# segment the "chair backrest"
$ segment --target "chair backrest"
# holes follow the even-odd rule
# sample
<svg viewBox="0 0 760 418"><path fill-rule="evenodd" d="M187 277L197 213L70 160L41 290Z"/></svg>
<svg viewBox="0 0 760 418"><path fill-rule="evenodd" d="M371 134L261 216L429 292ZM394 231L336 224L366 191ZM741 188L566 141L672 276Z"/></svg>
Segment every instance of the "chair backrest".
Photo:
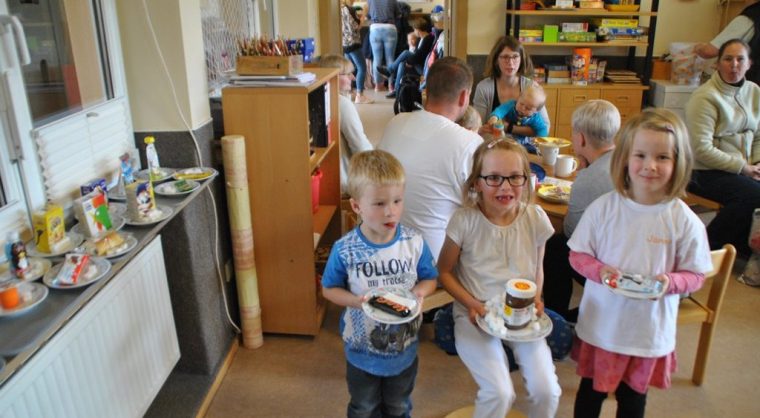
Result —
<svg viewBox="0 0 760 418"><path fill-rule="evenodd" d="M711 315L714 317L709 319L709 323L713 321L716 314L720 309L733 267L736 255L736 250L734 246L730 244L726 244L722 249L711 251L713 270L705 275L706 279L712 279L713 282L708 295L706 306L712 311Z"/></svg>

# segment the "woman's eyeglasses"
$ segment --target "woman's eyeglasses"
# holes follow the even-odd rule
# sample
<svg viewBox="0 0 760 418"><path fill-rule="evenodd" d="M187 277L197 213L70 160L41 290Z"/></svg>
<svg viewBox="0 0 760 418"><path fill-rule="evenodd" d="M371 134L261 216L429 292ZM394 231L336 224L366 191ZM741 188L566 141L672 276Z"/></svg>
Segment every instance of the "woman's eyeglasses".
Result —
<svg viewBox="0 0 760 418"><path fill-rule="evenodd" d="M484 180L487 185L491 187L501 187L505 180L508 181L509 185L517 187L518 186L523 186L527 180L527 176L522 174L516 174L509 176L493 175L481 175L477 177Z"/></svg>
<svg viewBox="0 0 760 418"><path fill-rule="evenodd" d="M513 54L511 55L499 55L498 58L499 60L504 61L516 61L520 60L521 56L518 54Z"/></svg>

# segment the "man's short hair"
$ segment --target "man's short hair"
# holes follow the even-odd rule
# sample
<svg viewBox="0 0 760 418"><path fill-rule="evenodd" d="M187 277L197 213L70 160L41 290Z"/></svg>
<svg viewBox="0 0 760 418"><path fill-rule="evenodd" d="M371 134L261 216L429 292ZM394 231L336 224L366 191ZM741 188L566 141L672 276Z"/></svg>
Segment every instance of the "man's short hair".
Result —
<svg viewBox="0 0 760 418"><path fill-rule="evenodd" d="M613 104L608 101L599 99L587 101L573 112L572 119L572 128L574 132L582 133L594 149L600 149L613 144L614 138L621 126L621 117L619 111Z"/></svg>
<svg viewBox="0 0 760 418"><path fill-rule="evenodd" d="M457 100L461 91L466 90L469 92L472 88L473 80L472 70L465 62L458 58L449 56L435 61L428 71L426 82L427 99L434 101L452 102Z"/></svg>

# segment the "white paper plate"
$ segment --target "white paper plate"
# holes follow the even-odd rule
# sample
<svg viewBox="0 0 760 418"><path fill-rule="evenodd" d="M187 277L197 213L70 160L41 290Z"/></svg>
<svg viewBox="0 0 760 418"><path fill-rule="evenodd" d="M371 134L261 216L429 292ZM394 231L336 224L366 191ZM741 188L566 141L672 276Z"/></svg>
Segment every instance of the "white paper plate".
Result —
<svg viewBox="0 0 760 418"><path fill-rule="evenodd" d="M545 200L550 202L557 203L568 204L570 198L571 188L566 186L546 185L542 185L536 192L538 196Z"/></svg>
<svg viewBox="0 0 760 418"><path fill-rule="evenodd" d="M164 181L172 178L172 177L176 170L172 168L159 167L160 175L158 178L151 180L155 183ZM149 173L148 169L144 169L139 171L134 174L135 178L141 180L149 180Z"/></svg>
<svg viewBox="0 0 760 418"><path fill-rule="evenodd" d="M33 242L30 242L27 246L27 251L30 256L35 257L60 257L73 250L82 243L84 239L83 235L73 231L66 232L66 235L69 239L69 245L62 248L57 252L51 253L45 253L38 250Z"/></svg>
<svg viewBox="0 0 760 418"><path fill-rule="evenodd" d="M219 173L214 168L206 167L193 167L195 168L190 168L178 170L174 173L173 177L177 180L183 179L186 180L193 180L200 181L215 177Z"/></svg>
<svg viewBox="0 0 760 418"><path fill-rule="evenodd" d="M602 278L602 282L604 286L614 293L630 298L637 299L655 299L659 298L663 296L665 292L664 286L661 291L657 292L643 292L635 291L628 289L613 287L611 276L606 275Z"/></svg>
<svg viewBox="0 0 760 418"><path fill-rule="evenodd" d="M49 287L57 289L73 289L83 287L91 284L105 277L111 268L111 264L107 259L100 257L89 257L88 263L84 268L82 274L80 274L79 279L76 284L66 285L57 283L56 277L62 266L63 262L52 267L43 277L43 282ZM85 275L90 266L94 266L95 270L91 276L85 278Z"/></svg>
<svg viewBox="0 0 760 418"><path fill-rule="evenodd" d="M161 215L155 219L145 220L140 219L138 220L133 220L130 218L128 212L124 214L127 224L133 226L147 226L155 224L160 222L168 218L173 214L173 210L170 206L158 205L156 210L160 211Z"/></svg>
<svg viewBox="0 0 760 418"><path fill-rule="evenodd" d="M413 321L421 312L422 307L416 297L411 291L401 288L377 288L369 290L365 296L365 300L362 304L362 309L367 316L376 321L387 324L401 324ZM402 317L391 314L374 307L369 304L369 299L374 296L380 296L389 293L391 293L401 297L413 300L415 304L411 309L411 314L406 317Z"/></svg>
<svg viewBox="0 0 760 418"><path fill-rule="evenodd" d="M103 257L110 259L119 257L128 253L134 249L138 245L138 240L130 233L120 233L120 234L124 240L124 244L116 251L108 253L107 254L98 256L95 251L95 240L86 240L83 245L86 253L92 256Z"/></svg>
<svg viewBox="0 0 760 418"><path fill-rule="evenodd" d="M122 215L111 213L111 207L109 207L109 214L111 218L112 223L112 227L108 230L99 233L96 237L104 236L108 233L121 230L125 226L126 222ZM83 229L82 223L76 223L70 230L82 235L86 235L82 229Z"/></svg>
<svg viewBox="0 0 760 418"><path fill-rule="evenodd" d="M177 191L175 185L179 180L168 182L160 184L155 187L155 193L164 196L180 196L185 195L191 193L201 186L197 181L189 180L185 180L186 183L192 187L188 190L184 191Z"/></svg>
<svg viewBox="0 0 760 418"><path fill-rule="evenodd" d="M495 326L498 330L504 329L507 333L503 335L490 327L484 317L476 316L476 322L483 331L493 336L504 340L511 341L525 342L538 340L544 338L550 334L553 328L553 325L550 318L545 314L535 319L524 328L517 330L508 329L504 326L504 322L502 314L503 310L503 306L500 301L496 308L489 308L487 305L487 315L494 316Z"/></svg>
<svg viewBox="0 0 760 418"><path fill-rule="evenodd" d="M32 282L22 282L17 285L22 299L19 305L11 309L6 310L0 306L0 317L13 316L21 314L28 311L36 306L44 300L48 295L48 289L43 284ZM29 297L24 298L25 295Z"/></svg>

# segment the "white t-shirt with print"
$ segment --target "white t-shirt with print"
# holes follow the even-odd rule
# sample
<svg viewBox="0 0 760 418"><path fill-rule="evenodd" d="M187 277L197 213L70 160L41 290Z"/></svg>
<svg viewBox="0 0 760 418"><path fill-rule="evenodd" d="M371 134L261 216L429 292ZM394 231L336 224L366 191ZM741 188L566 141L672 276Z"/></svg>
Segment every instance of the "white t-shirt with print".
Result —
<svg viewBox="0 0 760 418"><path fill-rule="evenodd" d="M549 218L541 207L533 204L521 205L519 216L508 226L497 226L490 222L478 208L461 208L454 213L446 231L448 237L461 248L459 261L455 268L454 273L466 290L479 300L485 301L505 292L505 286L508 280L518 278L534 281L538 262L538 248L545 244L554 231Z"/></svg>
<svg viewBox="0 0 760 418"><path fill-rule="evenodd" d="M588 207L568 243L571 250L591 255L603 263L624 272L649 276L684 270L696 273L706 273L713 267L705 227L696 215L679 199L654 205L641 205L613 191L602 196ZM657 300L633 299L616 294L602 284L587 279L582 298L576 332L583 341L611 352L642 357L661 357L674 351L679 294L668 294Z"/></svg>

